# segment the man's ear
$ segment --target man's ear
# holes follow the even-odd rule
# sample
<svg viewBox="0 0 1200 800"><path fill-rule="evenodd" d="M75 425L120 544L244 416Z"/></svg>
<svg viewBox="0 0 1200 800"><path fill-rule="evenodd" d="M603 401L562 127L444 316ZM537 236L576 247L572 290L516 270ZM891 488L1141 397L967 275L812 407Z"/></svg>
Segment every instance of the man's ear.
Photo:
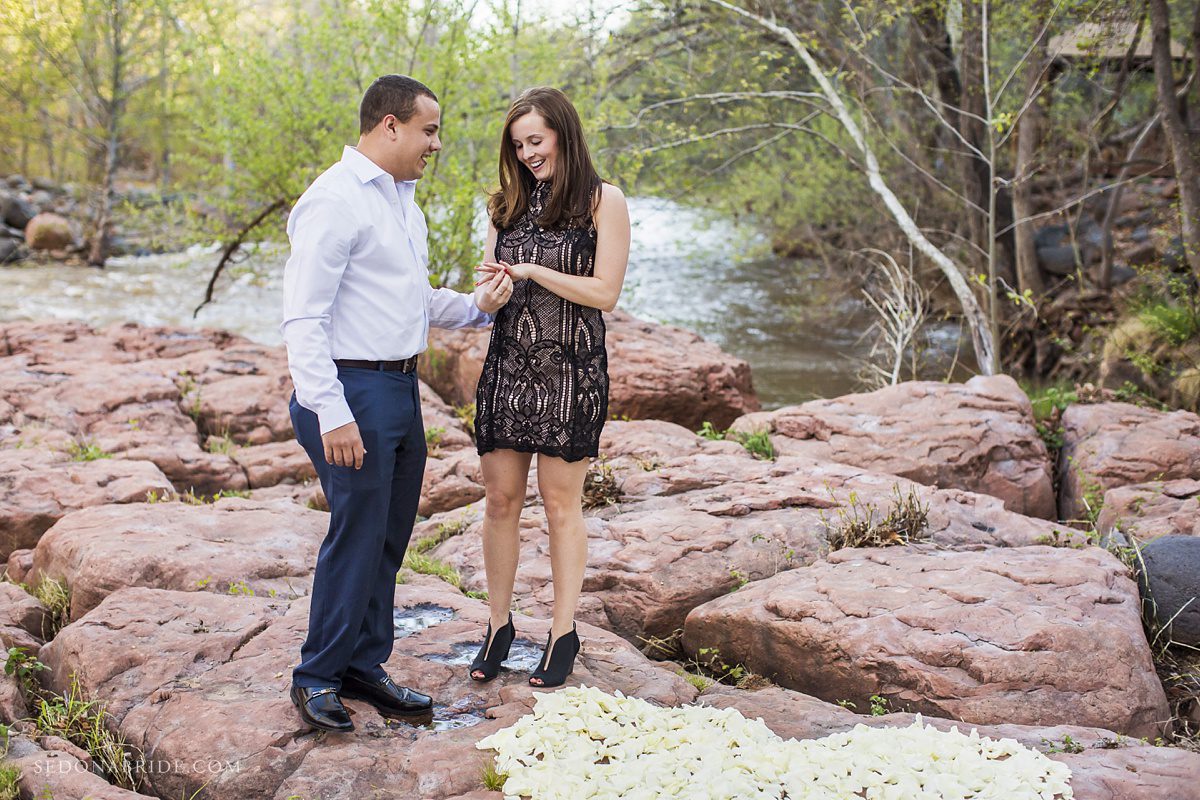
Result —
<svg viewBox="0 0 1200 800"><path fill-rule="evenodd" d="M388 114L383 119L381 123L386 131L393 135L398 135L398 127L399 123L396 117L392 114Z"/></svg>

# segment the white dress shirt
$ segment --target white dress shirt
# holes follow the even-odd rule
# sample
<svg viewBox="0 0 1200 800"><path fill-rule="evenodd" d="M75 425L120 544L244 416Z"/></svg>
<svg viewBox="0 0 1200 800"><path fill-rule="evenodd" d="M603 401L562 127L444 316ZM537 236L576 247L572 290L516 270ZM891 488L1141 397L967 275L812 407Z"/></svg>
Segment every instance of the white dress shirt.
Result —
<svg viewBox="0 0 1200 800"><path fill-rule="evenodd" d="M428 278L427 222L414 200L415 181L398 182L356 148L346 146L342 159L319 176L298 200L289 217L287 231L292 247L284 272L284 317L281 328L298 403L317 414L322 434L353 421L333 359L402 360L426 350L429 325L447 328L487 326L493 317L477 309L472 296L443 288L433 289Z"/></svg>

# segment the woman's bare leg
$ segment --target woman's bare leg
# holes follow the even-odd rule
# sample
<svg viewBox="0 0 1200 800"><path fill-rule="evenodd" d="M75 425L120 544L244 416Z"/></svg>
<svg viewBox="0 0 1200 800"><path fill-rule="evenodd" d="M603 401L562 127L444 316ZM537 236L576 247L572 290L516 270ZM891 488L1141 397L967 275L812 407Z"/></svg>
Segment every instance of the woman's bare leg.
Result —
<svg viewBox="0 0 1200 800"><path fill-rule="evenodd" d="M582 491L589 464L587 459L571 462L543 454L538 454L538 483L549 527L551 563L554 587L554 605L552 627L552 638L556 639L572 630L587 561L587 536L582 513Z"/></svg>
<svg viewBox="0 0 1200 800"><path fill-rule="evenodd" d="M482 537L492 634L507 623L511 604L520 545L519 530L520 515L524 503L531 455L510 450L496 450L480 456L486 493ZM483 677L477 671L476 677Z"/></svg>

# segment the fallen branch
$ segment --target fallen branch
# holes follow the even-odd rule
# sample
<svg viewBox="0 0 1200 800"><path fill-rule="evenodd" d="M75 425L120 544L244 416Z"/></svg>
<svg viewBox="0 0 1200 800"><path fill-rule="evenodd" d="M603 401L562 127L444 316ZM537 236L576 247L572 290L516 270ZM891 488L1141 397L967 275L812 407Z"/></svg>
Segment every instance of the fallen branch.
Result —
<svg viewBox="0 0 1200 800"><path fill-rule="evenodd" d="M233 239L226 244L224 251L209 280L203 301L196 307L193 313L193 318L197 317L200 310L213 300L215 284L226 265L243 244L247 236L273 213L288 205L288 201L281 199L277 199L260 212L254 219L240 230Z"/></svg>

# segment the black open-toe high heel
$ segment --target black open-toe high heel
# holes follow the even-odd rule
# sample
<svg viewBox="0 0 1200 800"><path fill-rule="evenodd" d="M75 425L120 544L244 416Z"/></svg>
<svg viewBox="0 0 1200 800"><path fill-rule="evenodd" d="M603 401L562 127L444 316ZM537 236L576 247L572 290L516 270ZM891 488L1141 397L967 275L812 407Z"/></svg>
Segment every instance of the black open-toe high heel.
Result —
<svg viewBox="0 0 1200 800"><path fill-rule="evenodd" d="M484 642L471 665L470 676L474 681L485 682L490 681L496 677L502 663L508 656L516 634L512 619L511 613L508 622L493 634L490 622L489 622ZM476 677L477 672L482 673L484 677Z"/></svg>
<svg viewBox="0 0 1200 800"><path fill-rule="evenodd" d="M547 646L539 666L531 675L529 679L530 685L536 688L544 688L560 686L573 671L575 659L580 649L580 641L574 624L572 631L553 641L553 631L548 636ZM534 683L538 679L541 683Z"/></svg>

